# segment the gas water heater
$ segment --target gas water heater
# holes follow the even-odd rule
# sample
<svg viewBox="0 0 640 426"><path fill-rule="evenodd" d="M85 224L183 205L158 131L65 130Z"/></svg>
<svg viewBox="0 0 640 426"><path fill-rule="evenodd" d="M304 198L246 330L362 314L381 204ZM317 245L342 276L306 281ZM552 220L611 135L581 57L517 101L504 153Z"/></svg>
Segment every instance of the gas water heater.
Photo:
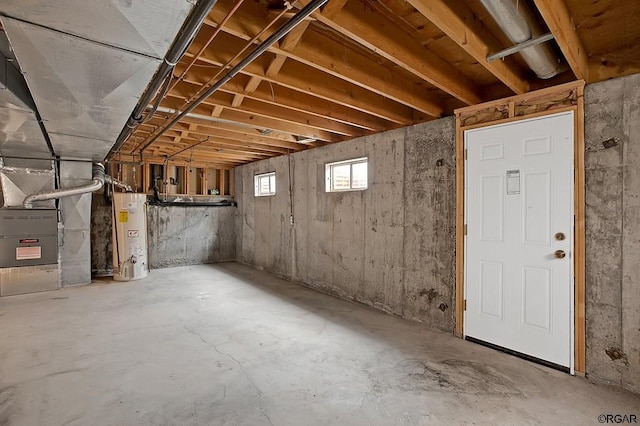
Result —
<svg viewBox="0 0 640 426"><path fill-rule="evenodd" d="M118 281L127 281L145 278L148 274L147 237L146 194L126 193L113 193L113 253L114 279Z"/></svg>

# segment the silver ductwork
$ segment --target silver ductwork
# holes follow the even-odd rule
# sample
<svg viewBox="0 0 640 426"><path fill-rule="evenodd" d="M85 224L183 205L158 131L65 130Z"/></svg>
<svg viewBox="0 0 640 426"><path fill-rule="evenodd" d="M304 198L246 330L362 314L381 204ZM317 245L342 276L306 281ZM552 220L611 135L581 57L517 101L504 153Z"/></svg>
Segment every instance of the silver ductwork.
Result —
<svg viewBox="0 0 640 426"><path fill-rule="evenodd" d="M88 193L96 191L102 188L106 180L105 173L105 169L103 165L98 163L94 163L92 171L92 183L86 185L49 191L44 191L32 194L26 197L23 202L23 207L29 209L33 208L33 203L39 201L54 199Z"/></svg>
<svg viewBox="0 0 640 426"><path fill-rule="evenodd" d="M524 1L508 0L480 0L483 5L491 15L507 36L513 43L520 44L540 35L533 15L526 5ZM553 52L550 46L546 44L539 44L524 49L519 52L527 64L536 74L539 78L548 79L562 72L564 68Z"/></svg>

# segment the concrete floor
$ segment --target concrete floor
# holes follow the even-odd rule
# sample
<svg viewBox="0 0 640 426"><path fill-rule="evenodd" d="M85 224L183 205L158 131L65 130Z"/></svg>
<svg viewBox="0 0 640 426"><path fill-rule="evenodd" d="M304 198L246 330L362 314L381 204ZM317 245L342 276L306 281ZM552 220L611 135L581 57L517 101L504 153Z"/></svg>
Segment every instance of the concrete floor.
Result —
<svg viewBox="0 0 640 426"><path fill-rule="evenodd" d="M0 299L0 425L393 425L486 424L598 424L599 414L640 414L640 397L619 390L600 386L429 329L407 321L327 296L235 263L155 270L147 280L129 283L102 282L58 291Z"/></svg>

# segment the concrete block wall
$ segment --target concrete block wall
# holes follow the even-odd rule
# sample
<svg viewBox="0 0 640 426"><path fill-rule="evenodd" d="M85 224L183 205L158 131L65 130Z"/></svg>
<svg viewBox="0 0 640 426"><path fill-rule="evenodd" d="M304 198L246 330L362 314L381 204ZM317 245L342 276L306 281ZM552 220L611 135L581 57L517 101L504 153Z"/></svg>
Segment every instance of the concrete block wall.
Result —
<svg viewBox="0 0 640 426"><path fill-rule="evenodd" d="M237 259L242 262L338 296L349 299L447 331L453 331L453 299L455 279L455 124L452 117L415 126L360 138L351 141L245 165L235 169L236 199L239 203L237 221ZM369 163L369 188L365 191L325 193L325 163L367 156ZM276 196L254 197L254 174L276 171ZM292 178L293 197L288 196L289 174ZM294 223L289 222L292 213Z"/></svg>

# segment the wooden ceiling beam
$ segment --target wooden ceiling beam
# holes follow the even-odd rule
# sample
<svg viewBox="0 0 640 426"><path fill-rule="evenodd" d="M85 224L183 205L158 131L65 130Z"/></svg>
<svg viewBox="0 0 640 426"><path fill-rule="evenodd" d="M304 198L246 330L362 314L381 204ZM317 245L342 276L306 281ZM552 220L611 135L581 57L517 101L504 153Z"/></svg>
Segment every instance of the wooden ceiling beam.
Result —
<svg viewBox="0 0 640 426"><path fill-rule="evenodd" d="M238 164L217 161L213 162L191 161L192 167L211 168L229 170L233 169ZM144 159L143 162L147 164L155 164L160 165L164 163L164 157L147 155ZM138 156L134 156L123 153L118 155L118 160L132 162L139 162L140 160ZM189 159L171 159L168 164L175 165L183 165L185 166L189 164Z"/></svg>
<svg viewBox="0 0 640 426"><path fill-rule="evenodd" d="M233 103L236 98L228 93L219 90L202 103L211 106L223 106L225 111L235 111L252 114L269 119L281 121L296 125L303 125L321 131L334 133L345 136L354 137L362 136L367 133L362 129L339 122L334 121L329 118L306 114L280 106L276 104L265 104L264 102L253 99L246 99L241 107L236 107ZM168 94L169 97L175 97L185 100L189 98L196 86L186 86L181 84ZM224 117L226 113L222 112L220 118Z"/></svg>
<svg viewBox="0 0 640 426"><path fill-rule="evenodd" d="M273 77L279 72L286 58L294 60L331 75L422 112L432 117L444 116L444 109L440 103L434 100L434 94L417 83L400 78L394 71L350 49L345 45L321 35L315 31L309 30L303 34L295 33L295 42L290 42L281 47L273 46L268 50L276 55L267 69L266 75ZM251 9L249 4L239 10L233 18L229 20L222 30L246 42L251 39L251 34L258 32L266 23L266 19L259 12L260 6L256 2ZM222 20L224 16L219 12L220 16L214 16L214 21L204 21L216 29L216 19Z"/></svg>
<svg viewBox="0 0 640 426"><path fill-rule="evenodd" d="M348 0L329 0L322 8L322 13L325 17L330 19L337 15L344 6Z"/></svg>
<svg viewBox="0 0 640 426"><path fill-rule="evenodd" d="M239 123L242 123L256 126L256 128L271 129L288 133L305 138L312 138L320 141L333 142L338 142L345 139L344 136L307 126L291 123L281 119L271 118L267 118L248 112L229 108L225 108L219 118ZM206 103L202 103L192 111L196 114L209 115L213 109L212 105ZM182 101L181 99L168 96L161 105L174 109L178 108Z"/></svg>
<svg viewBox="0 0 640 426"><path fill-rule="evenodd" d="M393 127L392 123L374 116L319 98L296 91L283 86L267 82L259 86L255 91L248 93L244 91L245 82L249 77L240 74L223 86L219 91L235 94L241 94L248 98L274 105L285 107L305 114L309 114L330 119L366 130L377 131L383 131ZM199 85L199 83L187 76L182 83Z"/></svg>
<svg viewBox="0 0 640 426"><path fill-rule="evenodd" d="M384 119L399 124L407 125L413 123L412 109L397 102L298 62L294 61L287 61L282 67L278 75L273 77L266 75L263 65L266 62L257 60L245 67L242 73L251 77L256 76L264 80L287 87L291 89L343 105ZM199 59L200 63L221 66L231 57L227 49L240 46L245 42L233 36L220 34L217 44L202 55ZM265 60L269 63L269 57Z"/></svg>
<svg viewBox="0 0 640 426"><path fill-rule="evenodd" d="M529 83L523 74L514 65L511 61L496 60L491 62L486 61L487 56L493 52L500 50L500 44L491 35L487 29L482 27L481 23L477 20L471 9L461 2L456 3L457 8L454 12L452 8L453 3L445 0L407 0L411 5L436 26L499 80L517 94L521 94L529 91Z"/></svg>
<svg viewBox="0 0 640 426"><path fill-rule="evenodd" d="M255 130L227 125L203 120L196 118L183 117L177 125L178 126L192 123L197 124L199 129L203 129L213 134L220 135L228 139L242 140L289 149L294 149L299 145L293 137L284 139L280 137L273 137L273 135L283 135L282 132L263 133ZM153 128L157 128L162 122L160 117L153 119L148 123L142 125L140 128L145 130L145 126Z"/></svg>
<svg viewBox="0 0 640 426"><path fill-rule="evenodd" d="M418 40L397 27L377 12L358 2L347 2L341 10L332 18L326 17L320 12L315 12L312 16L322 23L408 71L421 79L426 81L469 105L476 104L482 102L479 86L465 76L453 66L420 44ZM308 4L311 0L300 0L296 3L303 6Z"/></svg>
<svg viewBox="0 0 640 426"><path fill-rule="evenodd" d="M217 142L221 144L229 145L229 147L233 147L250 149L262 152L269 152L275 154L285 154L293 151L295 152L308 148L302 144L291 144L294 146L287 148L270 145L269 142L263 143L257 143L243 138L242 140L226 137L218 132L213 132L209 129L195 125L195 128L189 130L188 132L191 138L201 139L209 136L211 142ZM142 135L151 133L151 129L141 129L140 134ZM167 133L171 135L178 132L167 132Z"/></svg>
<svg viewBox="0 0 640 426"><path fill-rule="evenodd" d="M570 66L576 78L590 82L589 70L588 55L576 31L570 14L564 0L533 0L550 30L553 34L563 54Z"/></svg>
<svg viewBox="0 0 640 426"><path fill-rule="evenodd" d="M198 151L198 157L201 158L207 155L214 156L219 159L231 162L249 160L256 160L268 158L273 156L269 154L247 153L245 154L235 153L211 146L207 147L206 143L196 144L202 141L196 140L189 140L189 143L181 142L175 142L167 137L162 137L149 149L157 155L165 155L170 156L174 155L183 149L188 149L184 152L186 156L191 157L190 151L193 146L194 152L194 158L196 150Z"/></svg>
<svg viewBox="0 0 640 426"><path fill-rule="evenodd" d="M276 149L268 149L268 146L253 144L245 144L241 145L235 141L225 140L221 138L217 138L212 135L204 135L201 133L193 133L188 137L183 139L183 140L192 142L192 144L202 140L208 138L206 143L202 143L201 145L223 149L229 153L248 154L257 153L255 154L270 156L286 154L292 150ZM169 139L162 139L163 142Z"/></svg>

